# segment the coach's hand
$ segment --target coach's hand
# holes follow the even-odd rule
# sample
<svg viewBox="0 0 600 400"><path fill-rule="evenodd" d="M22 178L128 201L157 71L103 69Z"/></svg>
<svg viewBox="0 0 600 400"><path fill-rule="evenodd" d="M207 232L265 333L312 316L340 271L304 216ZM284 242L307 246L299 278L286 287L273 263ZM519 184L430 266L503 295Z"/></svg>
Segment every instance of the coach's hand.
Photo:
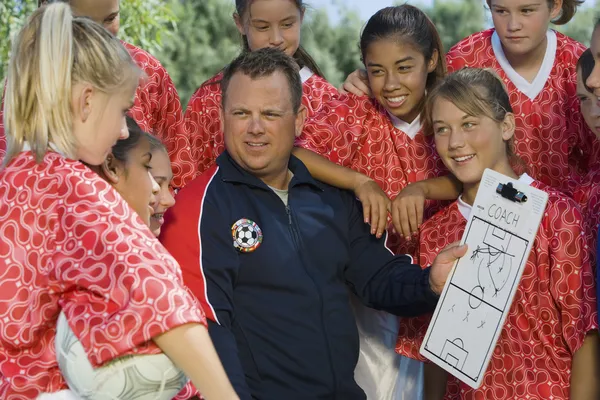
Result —
<svg viewBox="0 0 600 400"><path fill-rule="evenodd" d="M445 285L448 276L456 261L467 253L467 245L459 245L459 241L449 245L438 254L431 267L429 281L432 291L439 295L442 291Z"/></svg>

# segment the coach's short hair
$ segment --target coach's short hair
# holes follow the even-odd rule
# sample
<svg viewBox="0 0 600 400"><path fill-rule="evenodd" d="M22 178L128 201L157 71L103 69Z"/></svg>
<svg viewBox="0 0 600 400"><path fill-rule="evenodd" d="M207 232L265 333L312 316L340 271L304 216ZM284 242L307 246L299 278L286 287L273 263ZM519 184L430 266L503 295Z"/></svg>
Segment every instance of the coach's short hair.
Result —
<svg viewBox="0 0 600 400"><path fill-rule="evenodd" d="M297 113L301 105L303 91L301 79L299 73L299 66L295 60L280 50L272 48L265 48L254 51L245 51L241 54L230 64L226 67L221 81L222 103L224 108L228 88L232 77L237 73L241 73L248 76L252 79L262 78L273 74L278 71L284 74L288 82L292 106L294 113Z"/></svg>

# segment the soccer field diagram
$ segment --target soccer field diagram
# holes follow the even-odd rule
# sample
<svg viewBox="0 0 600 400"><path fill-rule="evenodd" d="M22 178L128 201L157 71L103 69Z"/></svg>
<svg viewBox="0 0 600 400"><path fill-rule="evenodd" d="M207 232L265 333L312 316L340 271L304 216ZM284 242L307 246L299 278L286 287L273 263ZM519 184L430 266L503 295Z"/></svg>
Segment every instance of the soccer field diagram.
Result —
<svg viewBox="0 0 600 400"><path fill-rule="evenodd" d="M429 358L438 358L449 372L457 373L476 383L485 372L486 366L511 304L511 300L518 284L526 261L525 257L528 249L528 241L474 215L464 241L470 246L467 255L460 259L450 278L450 282L440 301L441 304L433 317L430 328L431 332L424 342L424 355Z"/></svg>

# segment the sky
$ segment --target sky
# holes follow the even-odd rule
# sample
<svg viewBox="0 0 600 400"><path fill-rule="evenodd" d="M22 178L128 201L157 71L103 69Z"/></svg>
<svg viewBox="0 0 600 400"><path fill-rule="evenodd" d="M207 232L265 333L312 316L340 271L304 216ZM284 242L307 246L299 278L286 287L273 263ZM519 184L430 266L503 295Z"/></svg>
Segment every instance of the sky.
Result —
<svg viewBox="0 0 600 400"><path fill-rule="evenodd" d="M377 11L385 7L393 5L394 0L337 0L341 3L358 12L362 20L366 21ZM334 5L335 0L306 0L305 3L314 8L327 7L329 11L329 15L332 22L337 22L336 14L337 16L336 8ZM417 3L428 5L432 3L432 0L422 0ZM414 4L418 2L410 2Z"/></svg>

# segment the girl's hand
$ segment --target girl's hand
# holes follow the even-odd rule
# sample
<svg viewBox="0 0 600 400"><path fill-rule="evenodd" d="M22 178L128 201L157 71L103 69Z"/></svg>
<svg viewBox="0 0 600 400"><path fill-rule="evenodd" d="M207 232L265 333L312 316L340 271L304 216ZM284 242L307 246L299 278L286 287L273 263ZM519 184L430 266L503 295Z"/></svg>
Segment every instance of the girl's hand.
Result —
<svg viewBox="0 0 600 400"><path fill-rule="evenodd" d="M366 70L362 69L357 69L348 76L342 86L339 90L339 92L344 93L351 93L357 96L371 96L371 91L369 85L368 78Z"/></svg>
<svg viewBox="0 0 600 400"><path fill-rule="evenodd" d="M353 190L356 196L361 202L363 206L364 222L371 226L371 234L375 234L377 238L381 238L387 226L387 217L391 202L387 196L374 180L360 174L361 179L358 180Z"/></svg>
<svg viewBox="0 0 600 400"><path fill-rule="evenodd" d="M409 240L413 234L416 234L423 220L423 213L426 196L426 191L418 182L409 185L404 188L393 201L391 206L391 210L393 225L397 233Z"/></svg>

